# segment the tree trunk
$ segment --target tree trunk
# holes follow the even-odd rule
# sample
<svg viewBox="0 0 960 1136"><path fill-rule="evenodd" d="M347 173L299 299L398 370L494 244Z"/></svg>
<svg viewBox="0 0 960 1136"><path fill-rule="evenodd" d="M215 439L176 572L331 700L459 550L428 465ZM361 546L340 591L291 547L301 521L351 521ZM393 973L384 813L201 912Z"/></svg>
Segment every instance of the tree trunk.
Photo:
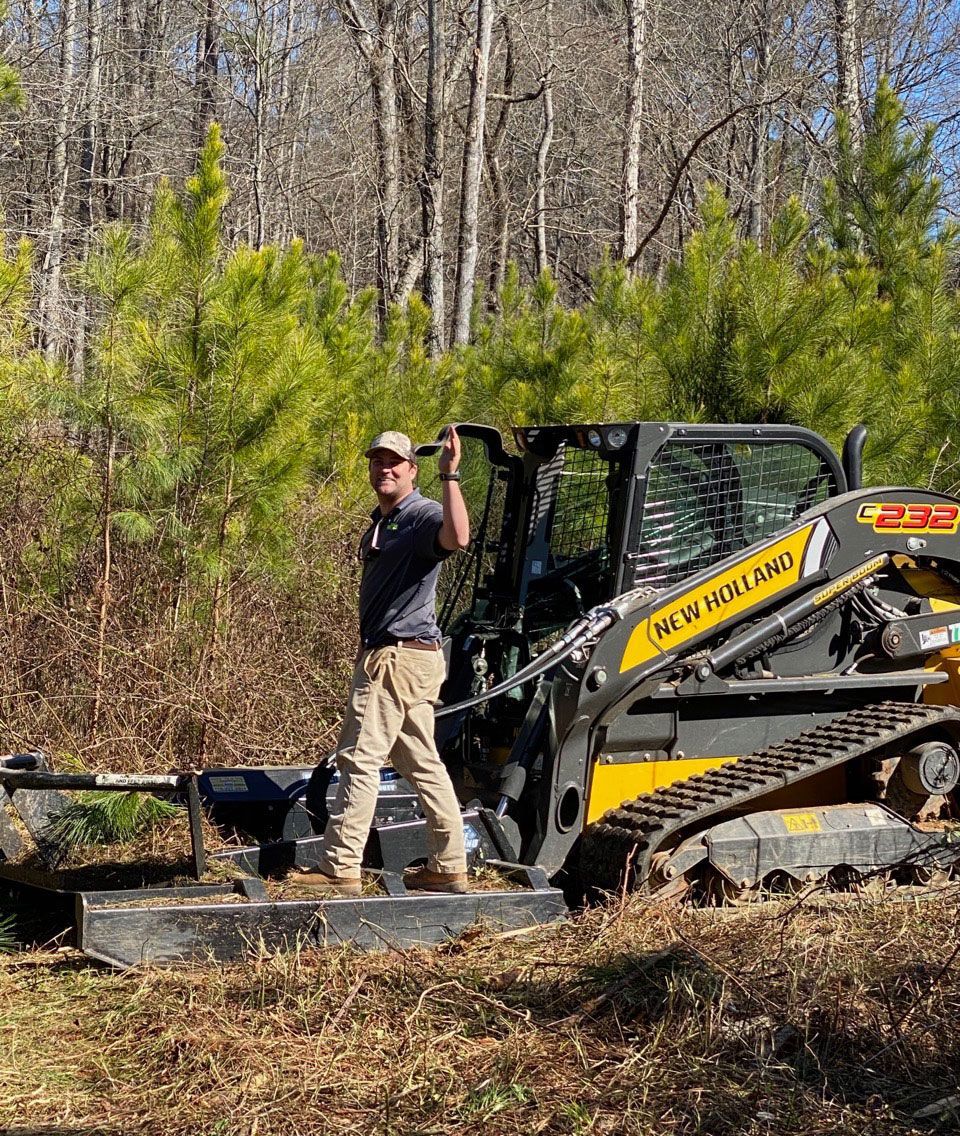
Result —
<svg viewBox="0 0 960 1136"><path fill-rule="evenodd" d="M846 116L849 127L851 143L856 150L862 131L861 127L858 57L856 33L857 15L857 0L834 0L836 55L836 110Z"/></svg>
<svg viewBox="0 0 960 1136"><path fill-rule="evenodd" d="M489 61L494 9L494 0L478 0L476 45L470 77L470 91L461 182L460 220L458 239L458 256L453 323L453 342L461 346L469 341L471 312L474 295L478 254L479 202L483 156Z"/></svg>
<svg viewBox="0 0 960 1136"><path fill-rule="evenodd" d="M552 79L553 59L553 0L545 0L546 56L543 80L543 118L541 134L536 157L536 187L535 191L536 207L535 256L537 275L542 274L548 267L546 228L546 183L548 158L554 131L554 112Z"/></svg>
<svg viewBox="0 0 960 1136"><path fill-rule="evenodd" d="M224 637L221 631L221 621L226 632L228 618L223 612L223 605L229 594L229 573L224 570L224 556L229 522L233 507L233 489L235 473L235 461L231 456L224 491L223 510L219 522L217 540L218 568L211 599L209 633L201 654L198 671L198 692L205 706L209 704L204 689L206 683L214 676L216 663ZM205 711L201 728L198 758L201 765L205 760L209 745L209 711Z"/></svg>
<svg viewBox="0 0 960 1136"><path fill-rule="evenodd" d="M276 164L279 194L283 199L288 218L288 223L281 222L277 236L280 243L286 243L295 232L295 223L291 213L291 200L289 188L294 176L296 148L295 122L290 130L291 106L291 62L293 50L294 16L294 0L286 0L284 19L284 30L277 103L277 131L280 141Z"/></svg>
<svg viewBox="0 0 960 1136"><path fill-rule="evenodd" d="M366 64L371 85L374 140L377 167L376 188L376 277L380 323L384 327L389 304L398 298L398 289L402 286L400 261L401 171L400 135L401 122L396 77L397 62L396 58L398 11L398 0L379 0L375 7L375 16L367 17L360 10L355 0L336 0L337 7L360 55Z"/></svg>
<svg viewBox="0 0 960 1136"><path fill-rule="evenodd" d="M272 81L270 51L272 47L272 28L268 28L264 13L258 0L254 7L256 22L253 41L254 88L254 125L253 190L255 221L254 247L261 250L266 242L266 200L265 177L267 114L270 102Z"/></svg>
<svg viewBox="0 0 960 1136"><path fill-rule="evenodd" d="M42 270L44 282L40 312L44 350L50 360L56 355L64 337L64 316L61 297L61 277L66 207L69 181L68 140L71 128L76 71L77 25L77 0L63 0L60 9L61 27L60 96L51 159L51 174L53 201L49 225L49 238Z"/></svg>
<svg viewBox="0 0 960 1136"><path fill-rule="evenodd" d="M84 122L80 165L82 190L79 206L81 223L83 227L85 243L89 244L92 227L96 214L94 203L95 190L94 185L98 140L97 133L100 117L102 32L99 0L87 0L87 90L84 112Z"/></svg>
<svg viewBox="0 0 960 1136"><path fill-rule="evenodd" d="M768 0L761 0L756 8L755 65L754 101L756 105L754 116L750 153L749 196L746 232L748 237L760 244L763 235L764 213L763 205L766 186L769 112L768 102L771 55L771 12Z"/></svg>
<svg viewBox="0 0 960 1136"><path fill-rule="evenodd" d="M110 383L108 378L106 392L106 459L102 476L103 514L101 537L101 576L99 582L100 600L99 604L94 701L92 710L91 727L93 738L97 738L101 717L105 663L105 647L111 599L112 575L112 520L116 442L112 410L110 406Z"/></svg>
<svg viewBox="0 0 960 1136"><path fill-rule="evenodd" d="M636 252L638 240L639 202L640 145L643 120L643 70L645 59L646 33L646 0L626 0L627 38L627 80L621 188L621 258L629 262Z"/></svg>
<svg viewBox="0 0 960 1136"><path fill-rule="evenodd" d="M216 86L219 67L219 26L217 21L218 7L217 0L205 0L203 24L198 33L196 68L196 89L197 93L195 131L195 142L198 150L203 146L209 126L216 117Z"/></svg>
<svg viewBox="0 0 960 1136"><path fill-rule="evenodd" d="M161 122L161 115L157 113L158 62L164 55L162 19L163 15L163 0L150 0L142 6L140 21L133 21L131 51L134 74L131 86L136 98L129 148L129 159L125 162L126 186L123 195L122 214L135 224L149 214L150 202L142 187L148 175L151 158L150 143L151 137Z"/></svg>
<svg viewBox="0 0 960 1136"><path fill-rule="evenodd" d="M446 62L445 0L427 0L428 33L427 82L424 133L424 163L420 181L424 259L424 298L431 310L430 348L433 353L443 352L445 345L444 238L445 106Z"/></svg>
<svg viewBox="0 0 960 1136"><path fill-rule="evenodd" d="M487 169L491 184L493 236L489 275L488 300L491 310L498 311L509 252L508 198L506 184L501 164L501 153L510 111L516 76L516 70L512 26L509 18L505 13L502 18L502 24L506 49L502 94L504 99L494 128L486 143Z"/></svg>
<svg viewBox="0 0 960 1136"><path fill-rule="evenodd" d="M385 324L388 306L395 298L400 272L400 207L401 197L400 120L396 81L395 60L397 5L393 0L388 0L383 6L379 38L370 62L378 175L377 243L377 282L380 299L381 327Z"/></svg>

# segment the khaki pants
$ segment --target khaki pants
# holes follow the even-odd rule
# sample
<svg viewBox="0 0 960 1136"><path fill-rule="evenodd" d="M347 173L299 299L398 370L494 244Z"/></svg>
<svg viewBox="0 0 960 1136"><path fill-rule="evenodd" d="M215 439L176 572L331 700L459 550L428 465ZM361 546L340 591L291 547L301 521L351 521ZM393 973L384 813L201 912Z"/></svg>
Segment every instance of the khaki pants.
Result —
<svg viewBox="0 0 960 1136"><path fill-rule="evenodd" d="M329 874L348 877L359 874L363 851L375 814L380 770L389 757L400 776L409 781L417 793L427 821L428 868L433 871L457 873L466 871L463 828L459 806L449 774L439 758L434 739L434 709L445 674L444 654L403 647L385 647L363 652L358 661L336 755L340 779L325 831L319 867Z"/></svg>

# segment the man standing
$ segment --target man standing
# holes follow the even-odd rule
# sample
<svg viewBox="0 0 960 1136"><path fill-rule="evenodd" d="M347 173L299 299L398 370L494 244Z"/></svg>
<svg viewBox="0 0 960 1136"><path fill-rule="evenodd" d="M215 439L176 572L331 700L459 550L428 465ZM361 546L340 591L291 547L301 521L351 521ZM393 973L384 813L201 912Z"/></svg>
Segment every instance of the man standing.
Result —
<svg viewBox="0 0 960 1136"><path fill-rule="evenodd" d="M459 486L460 440L453 425L446 429L439 461L443 505L422 496L416 486L417 456L408 436L392 430L377 435L367 449L370 482L379 499L358 551L363 564L359 603L361 646L336 754L340 779L323 838L323 849L317 867L298 876L296 881L336 895L360 895L362 854L375 813L381 768L389 757L398 773L416 789L427 823L428 864L404 877L407 888L460 893L467 891L466 861L459 803L434 741L434 705L446 673L435 609L436 585L441 563L454 550L466 548L470 539L468 514Z"/></svg>

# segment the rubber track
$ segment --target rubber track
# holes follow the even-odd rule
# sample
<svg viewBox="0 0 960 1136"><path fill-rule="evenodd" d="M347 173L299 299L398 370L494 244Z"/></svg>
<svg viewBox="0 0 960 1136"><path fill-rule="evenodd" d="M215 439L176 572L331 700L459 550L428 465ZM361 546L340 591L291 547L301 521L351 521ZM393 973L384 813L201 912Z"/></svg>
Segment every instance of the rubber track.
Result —
<svg viewBox="0 0 960 1136"><path fill-rule="evenodd" d="M608 891L621 887L626 865L630 864L634 886L647 890L653 858L657 851L707 826L703 822L722 813L741 810L742 805L780 789L791 787L820 772L897 746L916 733L940 726L960 738L960 708L889 702L855 709L822 726L727 765L679 781L610 810L585 832L581 847L581 878L587 886Z"/></svg>

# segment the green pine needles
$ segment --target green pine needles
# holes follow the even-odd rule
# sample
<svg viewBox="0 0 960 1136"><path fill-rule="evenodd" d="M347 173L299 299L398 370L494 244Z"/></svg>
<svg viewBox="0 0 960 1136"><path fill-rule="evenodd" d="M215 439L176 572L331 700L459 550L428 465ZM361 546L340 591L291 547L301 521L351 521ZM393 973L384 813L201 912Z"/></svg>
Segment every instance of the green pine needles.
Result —
<svg viewBox="0 0 960 1136"><path fill-rule="evenodd" d="M127 843L155 825L178 816L179 808L167 800L136 792L125 793L88 791L77 793L75 799L55 817L49 833L53 841L64 848Z"/></svg>
<svg viewBox="0 0 960 1136"><path fill-rule="evenodd" d="M14 952L17 948L17 943L15 933L15 917L12 915L0 915L0 954Z"/></svg>

